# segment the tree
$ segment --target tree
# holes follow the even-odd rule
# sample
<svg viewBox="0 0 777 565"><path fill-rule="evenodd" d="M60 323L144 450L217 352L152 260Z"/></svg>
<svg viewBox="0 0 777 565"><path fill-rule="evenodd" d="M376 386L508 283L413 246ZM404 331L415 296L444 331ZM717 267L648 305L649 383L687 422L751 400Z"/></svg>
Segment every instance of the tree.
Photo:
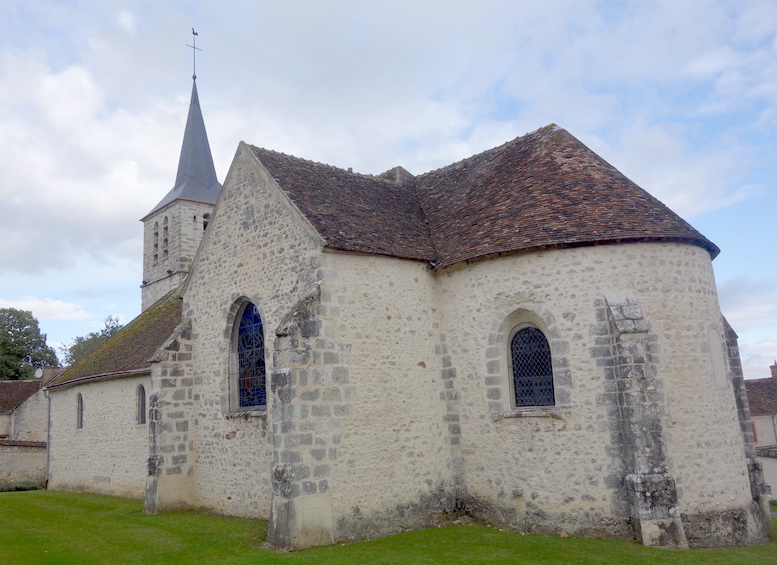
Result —
<svg viewBox="0 0 777 565"><path fill-rule="evenodd" d="M119 317L111 315L107 317L104 323L104 328L98 332L92 332L84 336L76 337L73 341L70 346L65 346L60 348L66 366L70 366L83 359L124 327L119 321Z"/></svg>
<svg viewBox="0 0 777 565"><path fill-rule="evenodd" d="M37 320L30 311L25 311L12 308L0 308L0 380L17 380L33 378L35 369L47 366L57 366L58 362L55 351L50 347L46 345L46 334L41 334Z"/></svg>

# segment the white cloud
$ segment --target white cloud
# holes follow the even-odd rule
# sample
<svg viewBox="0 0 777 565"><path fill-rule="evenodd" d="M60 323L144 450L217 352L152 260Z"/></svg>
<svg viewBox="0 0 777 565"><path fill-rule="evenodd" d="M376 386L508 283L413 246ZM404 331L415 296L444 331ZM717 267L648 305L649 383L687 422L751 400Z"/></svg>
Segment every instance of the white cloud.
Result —
<svg viewBox="0 0 777 565"><path fill-rule="evenodd" d="M117 22L120 28L129 33L134 34L136 30L136 19L133 13L127 10L123 10L119 12Z"/></svg>
<svg viewBox="0 0 777 565"><path fill-rule="evenodd" d="M106 113L103 95L87 69L72 66L60 73L53 73L34 59L6 56L0 62L0 83L20 85L34 96L25 97L9 87L0 91L0 107L7 109L0 118L0 166L4 172L4 181L0 186L0 197L6 204L0 211L0 238L4 243L0 255L7 270L32 271L67 265L79 253L117 254L128 239L137 238L139 227L137 222L172 185L176 152L186 108L170 101L157 103L138 116L118 108Z"/></svg>
<svg viewBox="0 0 777 565"><path fill-rule="evenodd" d="M760 335L770 334L777 336L777 282L756 279L751 276L741 274L718 284L721 307L729 322L737 333L744 334L748 332ZM773 353L777 356L777 350Z"/></svg>
<svg viewBox="0 0 777 565"><path fill-rule="evenodd" d="M769 206L771 175L759 161L774 156L777 115L777 5L770 0L681 2L666 0L636 3L559 0L552 3L523 0L334 1L190 3L84 0L59 3L35 1L0 3L0 235L0 261L5 273L39 273L85 293L84 310L97 313L89 323L113 313L131 312L133 307L105 299L112 292L138 298L140 229L138 221L172 186L187 107L191 72L190 27L198 29L198 86L219 177L223 179L239 140L368 173L378 173L399 163L417 174L444 165L554 122L574 134L684 217L745 207L757 192L763 206ZM738 330L766 325L773 312L748 301L744 292L735 300L721 297ZM38 289L4 287L6 300L33 293L74 305L79 299ZM749 237L747 245L769 257L770 249L759 238ZM774 270L764 261L752 269ZM91 328L68 331L81 336Z"/></svg>
<svg viewBox="0 0 777 565"><path fill-rule="evenodd" d="M36 318L40 321L62 320L85 320L93 318L84 309L83 305L49 298L29 297L23 297L16 300L6 300L0 299L0 307L5 308L13 308L26 311L31 311Z"/></svg>
<svg viewBox="0 0 777 565"><path fill-rule="evenodd" d="M612 146L602 139L589 140L591 146L639 185L644 188L683 217L687 218L730 206L748 198L760 190L758 186L745 186L736 184L744 159L737 147L728 147L724 149L694 149L687 141L686 127L677 124L656 124L652 125L639 125L623 130L616 145Z"/></svg>
<svg viewBox="0 0 777 565"><path fill-rule="evenodd" d="M777 339L768 339L767 338L742 343L740 338L740 355L745 378L753 379L770 377L771 373L769 367L774 364L777 359Z"/></svg>

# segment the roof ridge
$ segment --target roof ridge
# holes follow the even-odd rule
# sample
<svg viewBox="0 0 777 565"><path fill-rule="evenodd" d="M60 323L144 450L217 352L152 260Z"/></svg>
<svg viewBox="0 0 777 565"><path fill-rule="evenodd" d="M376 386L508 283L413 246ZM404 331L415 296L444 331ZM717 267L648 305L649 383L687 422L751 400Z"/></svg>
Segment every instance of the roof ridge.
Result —
<svg viewBox="0 0 777 565"><path fill-rule="evenodd" d="M354 171L350 168L344 168L340 166L325 163L279 151L246 143L250 147L258 151L264 152L306 163L320 167L332 169L339 172L374 180L396 184L396 182L382 177L382 175L397 168L405 169L400 166L395 167L377 175L369 173L363 173ZM415 176L408 172L409 176Z"/></svg>
<svg viewBox="0 0 777 565"><path fill-rule="evenodd" d="M468 161L471 161L489 154L497 154L506 149L510 146L517 143L539 134L543 134L558 131L568 131L553 123L547 125L507 141L499 145L461 159L455 162L427 171L415 176L419 179L428 175L442 171L449 168L454 168Z"/></svg>

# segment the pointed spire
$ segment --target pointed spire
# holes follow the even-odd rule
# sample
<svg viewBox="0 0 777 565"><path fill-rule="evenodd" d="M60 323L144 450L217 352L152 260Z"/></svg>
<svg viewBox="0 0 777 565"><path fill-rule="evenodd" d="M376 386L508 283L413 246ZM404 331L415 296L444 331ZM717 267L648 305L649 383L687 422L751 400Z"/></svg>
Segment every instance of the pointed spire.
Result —
<svg viewBox="0 0 777 565"><path fill-rule="evenodd" d="M211 203L215 203L221 188L217 178L199 101L195 78L194 77L190 104L174 188L145 216L147 217L177 199L183 199Z"/></svg>
<svg viewBox="0 0 777 565"><path fill-rule="evenodd" d="M199 184L209 187L218 182L216 176L215 170L199 102L196 80L193 81L191 101L183 140L175 186L178 187L190 180L195 181Z"/></svg>

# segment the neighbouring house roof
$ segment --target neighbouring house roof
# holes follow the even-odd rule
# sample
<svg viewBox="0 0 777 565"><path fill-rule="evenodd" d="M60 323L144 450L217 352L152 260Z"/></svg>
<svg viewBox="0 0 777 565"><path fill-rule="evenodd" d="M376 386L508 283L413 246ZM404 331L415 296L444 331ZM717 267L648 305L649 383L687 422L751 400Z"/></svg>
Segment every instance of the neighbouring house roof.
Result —
<svg viewBox="0 0 777 565"><path fill-rule="evenodd" d="M9 380L7 381L0 381L0 414L5 414L10 413L30 397L36 393L41 387L41 380Z"/></svg>
<svg viewBox="0 0 777 565"><path fill-rule="evenodd" d="M0 439L0 446L21 447L40 448L44 448L48 445L46 442L42 442L22 440L18 440Z"/></svg>
<svg viewBox="0 0 777 565"><path fill-rule="evenodd" d="M770 377L760 379L744 380L751 415L772 414L777 414L777 378Z"/></svg>
<svg viewBox="0 0 777 565"><path fill-rule="evenodd" d="M191 99L179 161L175 185L161 201L145 216L143 220L177 200L187 200L215 204L222 186L217 179L214 165L198 97L195 78L193 82Z"/></svg>
<svg viewBox="0 0 777 565"><path fill-rule="evenodd" d="M123 328L114 336L85 358L67 369L59 376L51 381L47 388L55 388L62 385L100 378L142 373L150 371L151 359L155 353L170 337L182 321L182 303L178 289L170 292L147 309Z"/></svg>
<svg viewBox="0 0 777 565"><path fill-rule="evenodd" d="M758 457L762 457L774 459L777 459L777 446L768 446L764 447L756 447L756 454Z"/></svg>
<svg viewBox="0 0 777 565"><path fill-rule="evenodd" d="M331 248L428 261L437 268L505 252L641 241L662 241L688 243L704 248L715 258L719 249L661 202L647 193L562 128L551 125L459 162L415 177L399 167L376 177L364 175L251 146L251 150Z"/></svg>

